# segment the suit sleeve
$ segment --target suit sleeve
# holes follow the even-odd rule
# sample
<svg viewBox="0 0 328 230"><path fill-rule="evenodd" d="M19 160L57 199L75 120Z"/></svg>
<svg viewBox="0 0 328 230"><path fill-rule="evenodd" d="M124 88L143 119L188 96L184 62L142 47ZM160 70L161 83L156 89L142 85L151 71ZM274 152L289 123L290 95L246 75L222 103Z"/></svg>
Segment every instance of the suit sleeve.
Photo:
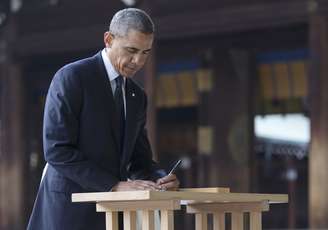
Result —
<svg viewBox="0 0 328 230"><path fill-rule="evenodd" d="M142 115L138 118L138 122L141 122L141 128L137 137L136 142L129 169L129 178L134 180L137 179L151 180L155 181L160 178L166 175L165 171L159 167L159 164L152 160L152 152L147 133L145 126L146 122L147 104L147 98L145 94L144 95Z"/></svg>
<svg viewBox="0 0 328 230"><path fill-rule="evenodd" d="M116 177L99 167L94 163L86 158L83 153L78 149L79 133L79 120L80 114L83 104L83 95L80 81L78 77L72 70L64 68L58 71L55 75L49 88L47 96L44 115L43 138L45 160L60 173L71 180L75 182L85 189L93 191L109 191L119 181Z"/></svg>

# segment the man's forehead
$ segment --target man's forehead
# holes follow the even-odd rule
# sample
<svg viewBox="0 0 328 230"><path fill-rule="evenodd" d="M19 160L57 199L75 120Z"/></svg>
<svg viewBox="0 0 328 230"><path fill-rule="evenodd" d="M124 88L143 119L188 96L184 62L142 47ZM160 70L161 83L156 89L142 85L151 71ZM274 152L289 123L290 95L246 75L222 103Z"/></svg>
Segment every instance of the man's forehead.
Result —
<svg viewBox="0 0 328 230"><path fill-rule="evenodd" d="M129 29L126 34L125 37L132 37L130 38L137 37L146 37L150 39L153 39L154 35L153 33L144 33L144 32L132 29Z"/></svg>
<svg viewBox="0 0 328 230"><path fill-rule="evenodd" d="M145 34L141 32L137 31L131 31L131 32L127 34L128 35L120 38L119 38L123 44L123 46L136 47L142 47L142 49L150 49L152 45L154 37L153 34Z"/></svg>

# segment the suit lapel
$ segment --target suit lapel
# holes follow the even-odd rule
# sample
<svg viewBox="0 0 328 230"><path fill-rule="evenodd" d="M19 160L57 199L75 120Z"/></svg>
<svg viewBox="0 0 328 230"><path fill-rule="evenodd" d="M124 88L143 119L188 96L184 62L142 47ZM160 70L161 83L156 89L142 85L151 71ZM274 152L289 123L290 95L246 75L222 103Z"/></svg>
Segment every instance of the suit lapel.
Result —
<svg viewBox="0 0 328 230"><path fill-rule="evenodd" d="M118 132L118 119L117 114L116 114L114 109L115 107L113 95L111 85L105 68L101 55L101 50L96 56L96 58L98 63L98 67L97 69L102 79L102 83L105 87L105 92L107 96L107 100L105 100L106 104L108 102L110 106L109 113L110 113L111 127L111 132L113 136L116 146L117 153L121 153L119 151L120 147L119 146L120 140Z"/></svg>
<svg viewBox="0 0 328 230"><path fill-rule="evenodd" d="M138 97L140 97L137 92L133 83L131 79L127 78L126 79L125 97L126 103L126 114L125 133L123 149L122 151L123 155L121 159L121 173L125 173L125 167L127 162L130 158L131 152L132 154L131 147L134 147L130 144L136 142L132 139L136 138L136 132L137 121L136 114L138 110ZM98 70L98 74L102 76L102 84L104 84L107 97L107 101L109 102L111 109L109 109L110 116L111 122L111 132L113 136L116 147L117 153L121 154L120 153L120 140L118 130L118 117L113 108L115 108L114 96L113 95L112 90L104 64L101 55L100 51L96 56L99 65Z"/></svg>

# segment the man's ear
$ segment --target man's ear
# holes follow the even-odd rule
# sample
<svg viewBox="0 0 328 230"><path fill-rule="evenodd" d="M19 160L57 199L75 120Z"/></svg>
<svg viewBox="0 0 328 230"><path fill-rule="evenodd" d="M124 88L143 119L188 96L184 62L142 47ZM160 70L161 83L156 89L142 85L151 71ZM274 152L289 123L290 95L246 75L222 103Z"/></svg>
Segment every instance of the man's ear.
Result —
<svg viewBox="0 0 328 230"><path fill-rule="evenodd" d="M106 48L110 48L112 44L112 40L113 42L114 36L108 31L104 33L104 43Z"/></svg>

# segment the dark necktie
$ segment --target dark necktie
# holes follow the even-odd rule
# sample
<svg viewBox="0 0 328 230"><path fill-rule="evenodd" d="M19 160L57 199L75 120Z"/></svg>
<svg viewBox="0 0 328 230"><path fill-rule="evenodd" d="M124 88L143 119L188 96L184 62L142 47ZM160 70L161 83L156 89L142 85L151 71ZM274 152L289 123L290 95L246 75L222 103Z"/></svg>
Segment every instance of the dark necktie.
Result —
<svg viewBox="0 0 328 230"><path fill-rule="evenodd" d="M124 103L122 87L123 83L124 85L124 80L122 76L119 76L115 79L116 83L116 87L114 95L114 98L116 106L116 113L118 117L118 123L120 143L120 150L122 153L123 148L125 125L125 120Z"/></svg>

